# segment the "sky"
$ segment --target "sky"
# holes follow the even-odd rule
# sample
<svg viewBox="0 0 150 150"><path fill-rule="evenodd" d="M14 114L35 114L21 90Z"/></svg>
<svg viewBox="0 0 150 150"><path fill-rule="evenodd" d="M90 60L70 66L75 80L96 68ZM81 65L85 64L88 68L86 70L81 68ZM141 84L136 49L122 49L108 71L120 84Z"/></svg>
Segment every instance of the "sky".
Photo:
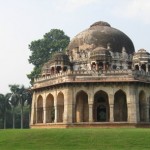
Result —
<svg viewBox="0 0 150 150"><path fill-rule="evenodd" d="M33 68L32 64L29 64L28 59L31 54L28 46L32 41L37 40L42 38L44 34L48 32L52 29L60 29L64 31L66 35L72 38L80 32L86 29L95 22L99 21L103 21L108 22L111 26L120 30L129 36L133 42L135 47L136 51L143 48L150 52L150 1L148 0L0 0L0 67L1 71L0 76L0 93L6 94L5 93L9 92L9 86L7 85L14 84L25 85L26 87L30 86L29 80L26 75L31 72Z"/></svg>

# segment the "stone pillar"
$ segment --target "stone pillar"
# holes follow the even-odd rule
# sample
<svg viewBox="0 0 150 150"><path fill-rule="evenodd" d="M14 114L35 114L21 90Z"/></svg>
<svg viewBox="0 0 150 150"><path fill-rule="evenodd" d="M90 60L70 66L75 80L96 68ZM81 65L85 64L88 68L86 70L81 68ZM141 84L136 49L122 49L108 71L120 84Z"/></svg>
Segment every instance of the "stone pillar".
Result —
<svg viewBox="0 0 150 150"><path fill-rule="evenodd" d="M37 103L36 105L36 110L35 108L36 114L36 125L38 122L38 112Z"/></svg>
<svg viewBox="0 0 150 150"><path fill-rule="evenodd" d="M110 104L110 122L114 122L114 104Z"/></svg>
<svg viewBox="0 0 150 150"><path fill-rule="evenodd" d="M110 114L110 122L114 122L114 96L115 95L111 94L109 96L109 104L110 112L109 110Z"/></svg>
<svg viewBox="0 0 150 150"><path fill-rule="evenodd" d="M147 113L146 116L146 122L149 122L149 98L147 98L146 113Z"/></svg>
<svg viewBox="0 0 150 150"><path fill-rule="evenodd" d="M75 122L76 122L76 106L73 102L72 107L72 121Z"/></svg>
<svg viewBox="0 0 150 150"><path fill-rule="evenodd" d="M43 110L44 119L43 117L43 123L46 124L46 118L47 120L46 115L46 107L44 105Z"/></svg>
<svg viewBox="0 0 150 150"><path fill-rule="evenodd" d="M36 109L37 111L36 107L37 109L36 100L35 91L33 94L32 101L31 112L31 116L30 125L34 125L33 124L38 122L35 120L37 120L36 117Z"/></svg>
<svg viewBox="0 0 150 150"><path fill-rule="evenodd" d="M46 96L44 94L43 105L43 122L45 125L46 121Z"/></svg>
<svg viewBox="0 0 150 150"><path fill-rule="evenodd" d="M130 86L127 96L127 100L128 114L128 122L132 123L136 123L139 122L139 105L138 101L139 103L138 98L138 93L135 91L137 91L135 87L134 86Z"/></svg>
<svg viewBox="0 0 150 150"><path fill-rule="evenodd" d="M148 72L148 64L146 64L146 72Z"/></svg>
<svg viewBox="0 0 150 150"><path fill-rule="evenodd" d="M57 120L58 114L57 115L58 108L57 110L57 105L54 104L55 116L54 123L57 123L58 118Z"/></svg>
<svg viewBox="0 0 150 150"><path fill-rule="evenodd" d="M89 104L89 122L93 122L93 104Z"/></svg>
<svg viewBox="0 0 150 150"><path fill-rule="evenodd" d="M99 69L97 61L96 64L96 69L98 72Z"/></svg>
<svg viewBox="0 0 150 150"><path fill-rule="evenodd" d="M88 98L89 112L89 122L94 122L93 117L93 109L94 97L93 93L95 93L91 91L91 92L88 93Z"/></svg>
<svg viewBox="0 0 150 150"><path fill-rule="evenodd" d="M105 72L106 68L106 62L103 62L103 69Z"/></svg>
<svg viewBox="0 0 150 150"><path fill-rule="evenodd" d="M141 71L141 65L139 63L139 71Z"/></svg>
<svg viewBox="0 0 150 150"><path fill-rule="evenodd" d="M55 112L54 116L55 114L54 123L57 123L58 118L57 120L58 115L57 112L58 111L57 106L57 92L55 92L54 99L54 111L55 109L54 114Z"/></svg>
<svg viewBox="0 0 150 150"><path fill-rule="evenodd" d="M72 123L73 112L72 107L72 100L73 102L72 97L72 89L69 89L69 86L68 89L66 89L64 97L64 123Z"/></svg>

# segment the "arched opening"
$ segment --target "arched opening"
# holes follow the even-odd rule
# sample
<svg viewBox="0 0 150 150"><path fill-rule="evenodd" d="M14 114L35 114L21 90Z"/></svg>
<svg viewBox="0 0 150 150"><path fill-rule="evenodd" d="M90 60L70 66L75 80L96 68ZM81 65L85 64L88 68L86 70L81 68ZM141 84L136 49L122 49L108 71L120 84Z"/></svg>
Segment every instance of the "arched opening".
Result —
<svg viewBox="0 0 150 150"><path fill-rule="evenodd" d="M88 101L88 97L87 93L83 92L85 91L81 91L77 93L76 98L76 122L88 122L89 120L89 110Z"/></svg>
<svg viewBox="0 0 150 150"><path fill-rule="evenodd" d="M139 70L139 66L137 65L135 65L135 70Z"/></svg>
<svg viewBox="0 0 150 150"><path fill-rule="evenodd" d="M57 122L63 122L64 116L64 94L61 92L60 91L57 97Z"/></svg>
<svg viewBox="0 0 150 150"><path fill-rule="evenodd" d="M104 69L105 71L104 66L103 62L98 62L98 70L103 70Z"/></svg>
<svg viewBox="0 0 150 150"><path fill-rule="evenodd" d="M139 112L140 122L145 122L146 120L147 113L146 112L146 96L144 92L145 91L141 91L139 94Z"/></svg>
<svg viewBox="0 0 150 150"><path fill-rule="evenodd" d="M51 74L54 74L55 72L55 68L53 67L51 67Z"/></svg>
<svg viewBox="0 0 150 150"><path fill-rule="evenodd" d="M63 69L64 72L68 71L67 70L67 66L64 66Z"/></svg>
<svg viewBox="0 0 150 150"><path fill-rule="evenodd" d="M146 65L144 64L141 65L141 70L145 71L146 73Z"/></svg>
<svg viewBox="0 0 150 150"><path fill-rule="evenodd" d="M56 69L56 73L60 73L62 70L61 66L57 66Z"/></svg>
<svg viewBox="0 0 150 150"><path fill-rule="evenodd" d="M115 65L114 64L112 68L115 70L116 70L117 66Z"/></svg>
<svg viewBox="0 0 150 150"><path fill-rule="evenodd" d="M127 109L127 105L126 94L121 90L120 90L116 92L114 96L114 121L119 122L123 121L127 121L127 115L128 117Z"/></svg>
<svg viewBox="0 0 150 150"><path fill-rule="evenodd" d="M55 116L54 102L54 98L52 94L49 94L46 99L46 121L47 123L51 123L54 122Z"/></svg>
<svg viewBox="0 0 150 150"><path fill-rule="evenodd" d="M96 70L96 62L92 62L91 67L92 70Z"/></svg>
<svg viewBox="0 0 150 150"><path fill-rule="evenodd" d="M148 73L150 70L150 65L148 65Z"/></svg>
<svg viewBox="0 0 150 150"><path fill-rule="evenodd" d="M94 106L93 113L94 117L93 117L95 122L104 122L109 121L109 109L108 94L106 92L102 91L98 91L94 96Z"/></svg>
<svg viewBox="0 0 150 150"><path fill-rule="evenodd" d="M43 123L43 99L41 95L40 95L37 100L37 123Z"/></svg>
<svg viewBox="0 0 150 150"><path fill-rule="evenodd" d="M111 67L110 66L109 62L106 62L105 66L105 70L107 70Z"/></svg>

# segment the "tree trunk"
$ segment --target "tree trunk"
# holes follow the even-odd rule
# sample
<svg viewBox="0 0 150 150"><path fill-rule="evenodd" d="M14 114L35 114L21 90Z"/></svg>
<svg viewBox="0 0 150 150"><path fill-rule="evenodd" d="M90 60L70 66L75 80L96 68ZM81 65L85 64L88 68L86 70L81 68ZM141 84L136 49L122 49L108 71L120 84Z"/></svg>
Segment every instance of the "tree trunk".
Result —
<svg viewBox="0 0 150 150"><path fill-rule="evenodd" d="M13 119L13 129L15 129L15 114L14 107L12 107Z"/></svg>
<svg viewBox="0 0 150 150"><path fill-rule="evenodd" d="M4 116L4 129L6 129L6 111L5 109Z"/></svg>
<svg viewBox="0 0 150 150"><path fill-rule="evenodd" d="M23 129L23 106L21 102L21 129Z"/></svg>
<svg viewBox="0 0 150 150"><path fill-rule="evenodd" d="M30 129L30 125L31 113L31 105L29 105L29 127Z"/></svg>

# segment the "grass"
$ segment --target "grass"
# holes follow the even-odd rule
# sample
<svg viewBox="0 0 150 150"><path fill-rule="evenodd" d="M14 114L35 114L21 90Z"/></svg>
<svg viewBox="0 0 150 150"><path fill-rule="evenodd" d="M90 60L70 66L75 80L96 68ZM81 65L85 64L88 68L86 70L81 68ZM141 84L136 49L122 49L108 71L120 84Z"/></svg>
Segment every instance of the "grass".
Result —
<svg viewBox="0 0 150 150"><path fill-rule="evenodd" d="M150 148L150 129L132 128L115 128L110 129L110 128L106 129L100 128L71 128L69 129L27 129L21 130L17 129L15 130L0 130L0 150L127 150L125 149L132 150L149 150Z"/></svg>

